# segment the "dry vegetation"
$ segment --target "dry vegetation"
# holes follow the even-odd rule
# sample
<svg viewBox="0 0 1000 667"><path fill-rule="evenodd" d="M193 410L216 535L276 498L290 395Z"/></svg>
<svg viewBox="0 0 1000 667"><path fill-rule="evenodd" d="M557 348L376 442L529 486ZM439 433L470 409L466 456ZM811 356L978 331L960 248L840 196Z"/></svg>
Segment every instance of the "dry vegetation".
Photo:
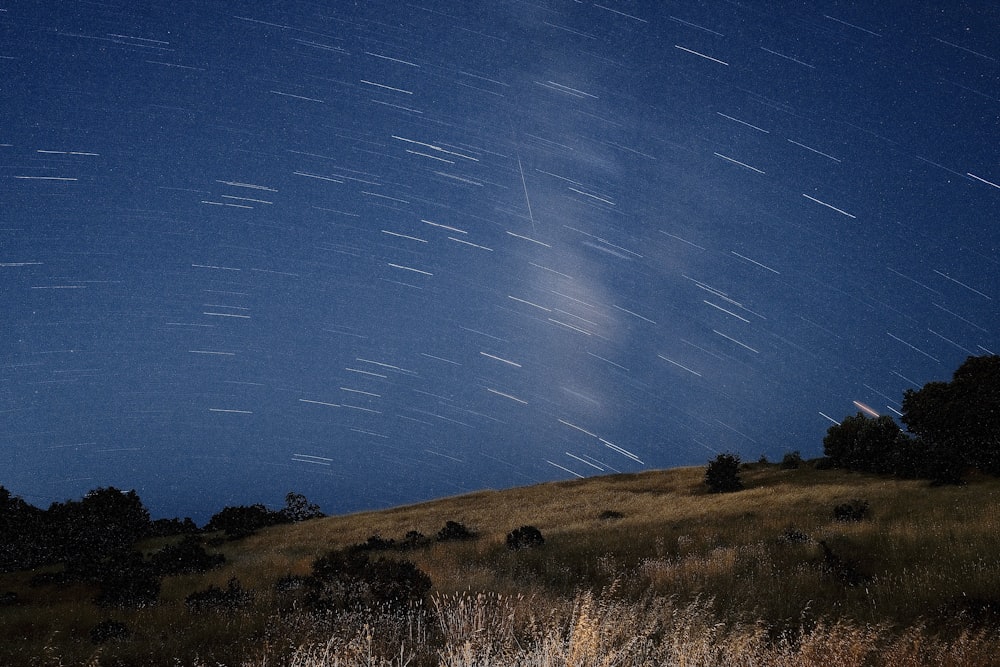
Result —
<svg viewBox="0 0 1000 667"><path fill-rule="evenodd" d="M0 664L98 664L395 665L699 665L1000 665L1000 574L1000 479L980 479L962 487L929 487L926 483L839 472L756 464L741 473L748 489L734 494L706 494L700 468L621 475L469 495L412 506L275 527L241 541L221 544L227 565L204 575L167 577L157 606L135 611L103 611L90 604L86 589L28 588L26 574L0 576L0 591L16 591L23 604L0 607ZM398 540L413 529L431 537L448 521L459 521L480 535L474 541L437 543L385 557L409 559L432 578L434 588L427 609L379 610L324 619L290 611L273 584L286 574L308 575L313 559L331 549L362 542L374 534ZM233 576L254 593L253 602L238 611L193 613L183 606L184 596L210 584L222 586ZM523 524L538 527L546 539L543 547L513 552L505 548L505 534ZM94 648L87 631L108 617L124 621L132 636ZM834 520L834 506L860 498L870 503L869 517L856 523ZM610 510L621 518L600 518Z"/></svg>

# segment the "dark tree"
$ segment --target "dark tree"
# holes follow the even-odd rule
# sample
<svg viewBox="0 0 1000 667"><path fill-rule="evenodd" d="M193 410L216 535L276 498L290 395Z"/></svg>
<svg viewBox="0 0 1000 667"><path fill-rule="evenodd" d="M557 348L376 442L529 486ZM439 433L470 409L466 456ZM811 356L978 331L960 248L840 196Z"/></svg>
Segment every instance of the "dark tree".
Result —
<svg viewBox="0 0 1000 667"><path fill-rule="evenodd" d="M739 456L734 454L722 453L711 460L706 468L705 482L711 492L716 493L735 492L744 488L739 476L739 471L741 460Z"/></svg>
<svg viewBox="0 0 1000 667"><path fill-rule="evenodd" d="M53 544L54 560L65 562L67 575L71 578L92 579L94 572L101 571L107 562L124 560L132 550L133 544L149 535L151 527L149 514L134 490L125 493L113 487L93 489L85 495L82 500L53 504L46 514L47 532Z"/></svg>
<svg viewBox="0 0 1000 667"><path fill-rule="evenodd" d="M224 563L226 557L221 553L210 554L206 552L199 537L194 535L188 535L178 543L166 546L152 555L150 559L150 564L156 573L160 575L188 574L205 572Z"/></svg>
<svg viewBox="0 0 1000 667"><path fill-rule="evenodd" d="M154 520L151 526L150 537L169 537L179 535L192 535L200 532L197 526L189 516L182 520L178 518L166 518Z"/></svg>
<svg viewBox="0 0 1000 667"><path fill-rule="evenodd" d="M913 463L908 460L914 455L914 451L906 435L890 417L886 416L871 418L860 412L853 416L846 417L841 423L831 426L823 440L824 452L832 466L844 469L884 474L889 473L900 475L906 470L913 467Z"/></svg>
<svg viewBox="0 0 1000 667"><path fill-rule="evenodd" d="M930 382L918 391L908 390L904 394L902 420L926 447L931 471L939 481L956 481L965 469L970 467L994 475L1000 474L1000 355L986 356L970 356L954 373L951 382Z"/></svg>
<svg viewBox="0 0 1000 667"><path fill-rule="evenodd" d="M5 572L32 568L46 561L49 550L43 537L43 511L27 503L19 497L14 496L5 488L0 485L0 572Z"/></svg>
<svg viewBox="0 0 1000 667"><path fill-rule="evenodd" d="M286 522L283 513L270 511L262 503L248 506L234 506L226 507L211 517L205 527L206 531L223 530L230 539L237 539L254 534L258 529Z"/></svg>
<svg viewBox="0 0 1000 667"><path fill-rule="evenodd" d="M285 498L285 507L281 512L284 518L288 522L297 522L304 521L316 518L322 518L326 516L320 509L318 505L308 501L304 495L292 492L289 492Z"/></svg>

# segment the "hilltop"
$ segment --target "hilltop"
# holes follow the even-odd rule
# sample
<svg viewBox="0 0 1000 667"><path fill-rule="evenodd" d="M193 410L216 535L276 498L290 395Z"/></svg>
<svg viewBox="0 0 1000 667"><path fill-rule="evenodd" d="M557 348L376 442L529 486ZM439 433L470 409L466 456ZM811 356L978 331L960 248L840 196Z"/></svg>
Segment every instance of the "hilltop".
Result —
<svg viewBox="0 0 1000 667"><path fill-rule="evenodd" d="M746 651L771 651L809 665L802 652L814 644L868 654L913 650L916 663L946 662L951 650L966 656L954 664L982 664L1000 648L993 631L1000 627L1000 480L982 476L962 486L942 486L859 473L759 463L741 468L745 491L708 494L701 467L555 482L501 491L485 491L381 511L323 518L270 527L237 541L210 534L201 538L208 553L224 555L225 563L205 572L164 577L157 604L137 609L96 607L92 585L38 585L37 572L0 575L5 604L0 609L0 663L10 664L96 664L265 664L323 664L317 656L328 650L345 664L472 664L459 655L493 655L491 664L517 664L516 650L583 651L583 626L594 626L588 650L604 654L635 649L636 640L663 661L663 638L683 620L688 653L738 640ZM317 559L331 552L362 554L364 571L404 580L403 561L430 578L424 606L383 605L366 611L347 606L318 613L308 583ZM523 525L536 528L544 543L529 548L510 550L507 535ZM469 539L437 539L445 526L466 528ZM179 538L157 538L140 545L148 556ZM625 632L615 618L649 621ZM728 659L703 657L700 664L729 664ZM103 627L107 635L94 638L94 627Z"/></svg>

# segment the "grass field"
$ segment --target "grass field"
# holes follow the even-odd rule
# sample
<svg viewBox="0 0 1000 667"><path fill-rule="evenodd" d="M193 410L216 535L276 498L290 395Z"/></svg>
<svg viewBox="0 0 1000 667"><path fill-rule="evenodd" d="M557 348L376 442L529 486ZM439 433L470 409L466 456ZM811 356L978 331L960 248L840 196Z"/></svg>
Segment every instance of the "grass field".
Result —
<svg viewBox="0 0 1000 667"><path fill-rule="evenodd" d="M224 567L205 574L166 577L158 605L138 610L105 610L92 605L93 589L28 586L27 572L0 576L0 591L16 592L18 603L0 607L0 664L9 665L407 665L783 665L1000 665L1000 528L1000 480L982 477L960 487L931 487L926 484L837 471L755 464L741 471L747 489L731 494L706 494L702 468L675 469L477 493L383 511L341 516L270 528L246 539L216 546L228 558ZM298 610L274 586L282 576L309 574L313 560L329 550L359 543L373 535L400 540L411 530L432 537L448 521L459 521L479 535L472 541L435 543L384 557L409 559L430 576L434 587L424 608L369 610L324 619ZM222 587L234 576L254 598L234 611L193 612L182 603L188 594L211 584ZM504 544L507 533L523 524L538 527L546 541L540 548L511 551ZM125 623L131 636L95 646L88 631L107 618ZM858 522L834 519L834 506L857 500L868 502L868 515Z"/></svg>

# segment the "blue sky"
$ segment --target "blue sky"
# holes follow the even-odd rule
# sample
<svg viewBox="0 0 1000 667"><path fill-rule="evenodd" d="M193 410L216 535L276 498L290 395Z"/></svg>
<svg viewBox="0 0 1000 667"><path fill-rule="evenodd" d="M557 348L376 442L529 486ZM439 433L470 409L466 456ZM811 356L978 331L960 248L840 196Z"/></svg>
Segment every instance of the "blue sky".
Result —
<svg viewBox="0 0 1000 667"><path fill-rule="evenodd" d="M0 138L0 484L40 506L105 485L136 489L155 515L205 518L226 504L279 503L289 489L304 493L330 513L401 504L475 489L698 463L726 450L750 459L796 450L818 456L827 427L863 406L894 415L905 389L947 377L968 355L999 352L1000 12L993 3L773 3L767 10L727 2L205 3L182 0L164 5L9 2L0 4L0 103L6 112Z"/></svg>

